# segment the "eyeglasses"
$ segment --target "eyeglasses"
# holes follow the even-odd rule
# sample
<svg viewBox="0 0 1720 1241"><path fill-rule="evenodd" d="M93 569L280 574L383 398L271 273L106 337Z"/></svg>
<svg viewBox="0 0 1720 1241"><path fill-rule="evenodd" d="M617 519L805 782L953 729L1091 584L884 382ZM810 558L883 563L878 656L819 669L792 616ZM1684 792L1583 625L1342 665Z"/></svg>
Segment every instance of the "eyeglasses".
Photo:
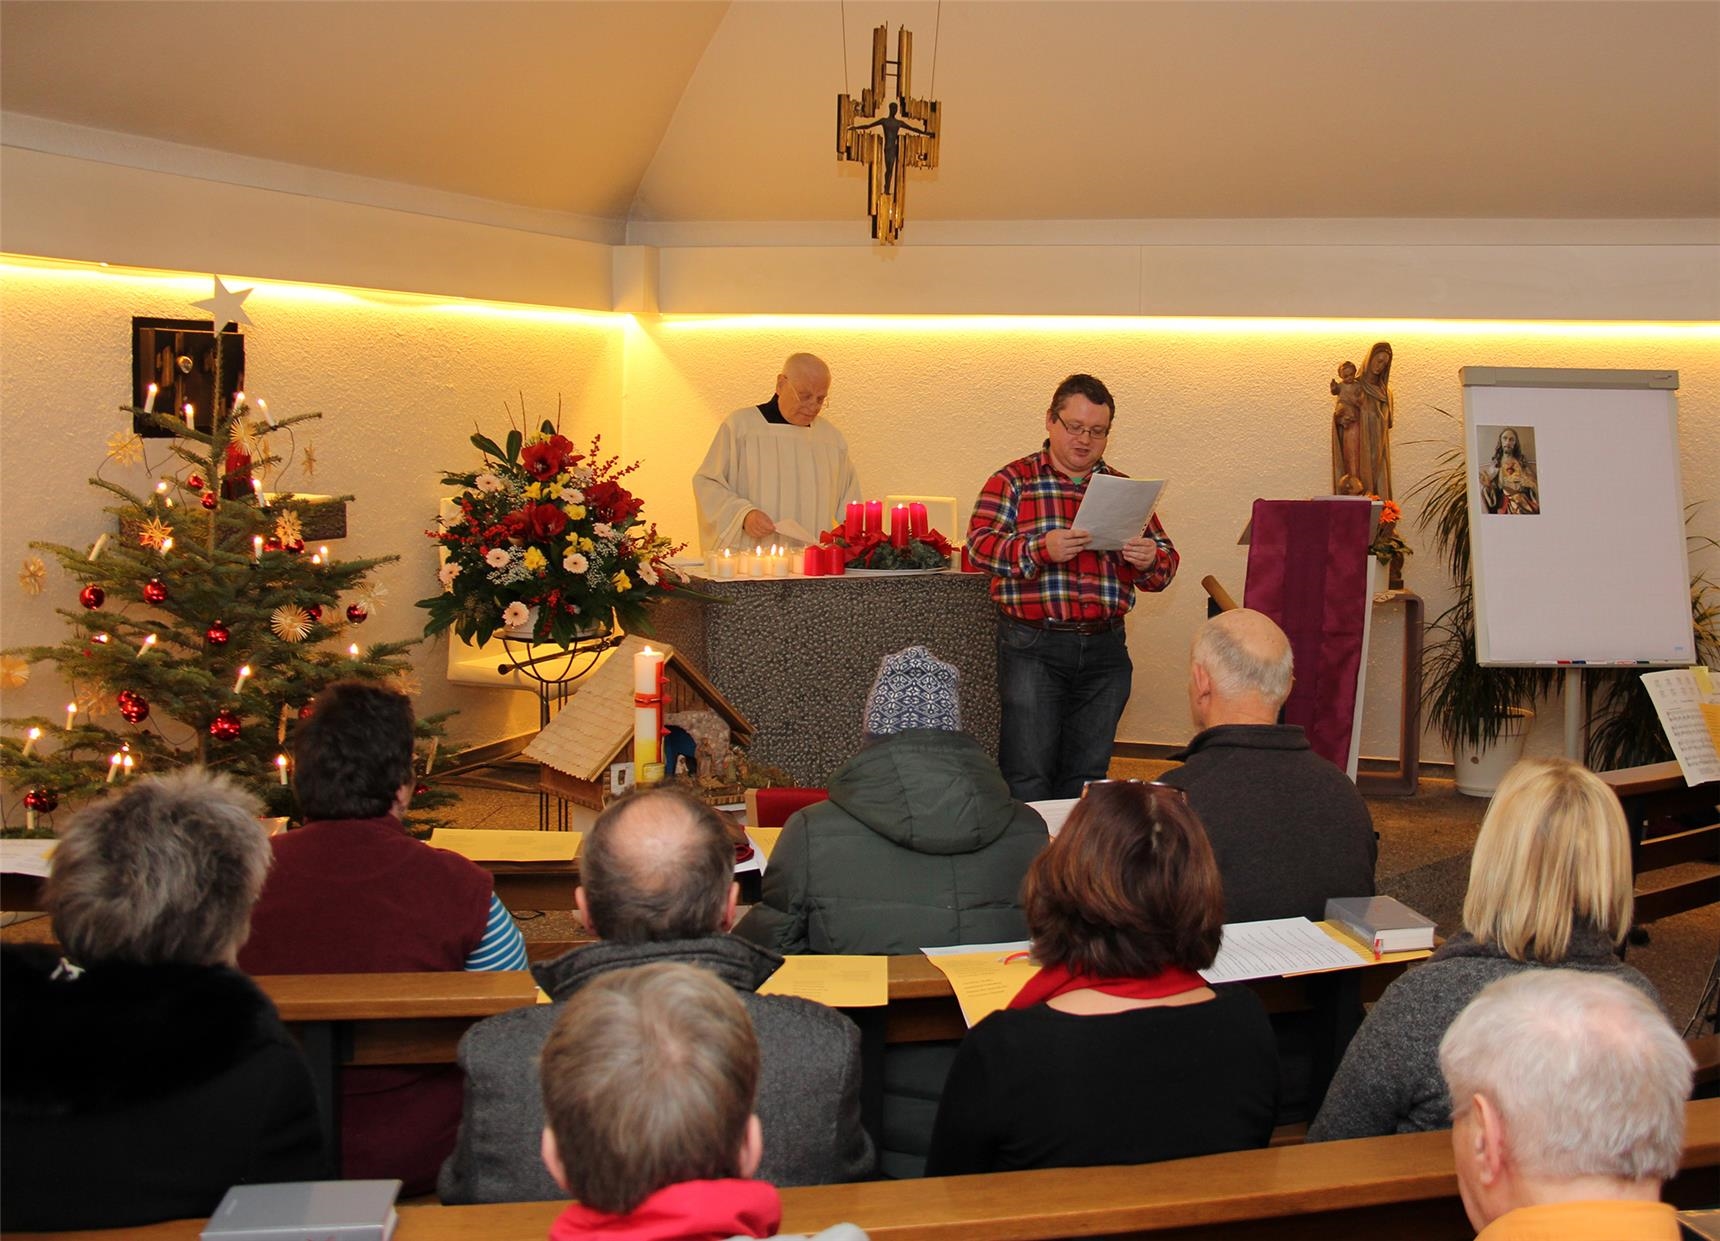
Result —
<svg viewBox="0 0 1720 1241"><path fill-rule="evenodd" d="M803 391L791 379L788 384L797 404L801 406L810 406L816 409L828 409L830 406L829 395L817 396Z"/></svg>
<svg viewBox="0 0 1720 1241"><path fill-rule="evenodd" d="M1102 779L1085 781L1080 797L1085 798L1088 792L1097 786L1116 785L1134 785L1141 786L1149 790L1155 795L1164 794L1179 802L1186 803L1187 799L1186 791L1181 787L1154 780L1142 780L1137 778L1119 779Z"/></svg>
<svg viewBox="0 0 1720 1241"><path fill-rule="evenodd" d="M1110 424L1100 427L1081 427L1073 426L1062 419L1060 415L1052 414L1053 419L1057 422L1073 437L1094 441L1103 441L1109 436Z"/></svg>

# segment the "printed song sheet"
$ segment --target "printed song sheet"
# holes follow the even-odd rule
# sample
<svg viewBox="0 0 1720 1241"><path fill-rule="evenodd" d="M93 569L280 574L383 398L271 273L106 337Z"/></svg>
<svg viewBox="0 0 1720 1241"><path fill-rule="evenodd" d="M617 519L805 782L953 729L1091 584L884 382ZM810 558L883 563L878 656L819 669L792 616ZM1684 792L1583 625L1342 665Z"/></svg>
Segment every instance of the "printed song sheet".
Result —
<svg viewBox="0 0 1720 1241"><path fill-rule="evenodd" d="M792 995L834 1007L882 1007L888 1004L888 958L884 956L860 955L798 955L785 958L783 964L757 991L762 995Z"/></svg>
<svg viewBox="0 0 1720 1241"><path fill-rule="evenodd" d="M58 841L50 839L0 839L0 871L46 878L49 874L51 857Z"/></svg>
<svg viewBox="0 0 1720 1241"><path fill-rule="evenodd" d="M557 831L460 829L437 828L432 834L429 843L434 847L447 849L476 862L571 862L576 855L582 838L582 833Z"/></svg>
<svg viewBox="0 0 1720 1241"><path fill-rule="evenodd" d="M1026 803L1039 813L1046 823L1050 838L1056 839L1065 821L1079 800L1077 797L1065 799L1050 799L1030 802Z"/></svg>
<svg viewBox="0 0 1720 1241"><path fill-rule="evenodd" d="M1165 484L1164 480L1122 478L1112 475L1094 474L1091 478L1071 527L1088 531L1093 536L1088 549L1096 551L1119 551L1127 540L1141 535Z"/></svg>
<svg viewBox="0 0 1720 1241"><path fill-rule="evenodd" d="M1224 925L1221 948L1212 966L1200 973L1209 983L1221 983L1292 974L1363 966L1372 960L1336 940L1304 917Z"/></svg>
<svg viewBox="0 0 1720 1241"><path fill-rule="evenodd" d="M1013 943L927 948L922 950L933 965L945 975L957 997L965 1022L970 1028L991 1013L1003 1009L1040 968L1030 960L1027 940Z"/></svg>
<svg viewBox="0 0 1720 1241"><path fill-rule="evenodd" d="M1674 669L1644 674L1641 679L1654 704L1663 728L1687 783L1692 786L1720 779L1720 694L1716 693L1713 673L1705 667Z"/></svg>

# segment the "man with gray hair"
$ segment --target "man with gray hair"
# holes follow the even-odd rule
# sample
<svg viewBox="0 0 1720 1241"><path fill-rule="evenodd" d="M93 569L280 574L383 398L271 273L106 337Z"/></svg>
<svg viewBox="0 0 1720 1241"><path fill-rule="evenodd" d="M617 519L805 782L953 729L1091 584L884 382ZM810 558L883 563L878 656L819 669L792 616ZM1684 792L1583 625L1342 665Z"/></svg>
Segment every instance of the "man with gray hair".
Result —
<svg viewBox="0 0 1720 1241"><path fill-rule="evenodd" d="M722 422L692 482L702 545L707 559L730 547L802 541L830 528L847 503L862 497L843 434L819 414L826 412L832 374L823 360L809 353L795 353L785 359L770 400L735 411ZM790 522L800 530L778 529Z"/></svg>
<svg viewBox="0 0 1720 1241"><path fill-rule="evenodd" d="M1227 923L1301 916L1321 920L1328 897L1373 896L1377 841L1367 806L1341 770L1312 751L1302 727L1278 723L1279 712L1292 687L1293 659L1288 638L1268 616L1250 609L1235 609L1211 618L1198 630L1191 651L1188 696L1196 736L1176 758L1184 764L1161 777L1162 782L1182 788L1206 828L1222 875Z"/></svg>
<svg viewBox="0 0 1720 1241"><path fill-rule="evenodd" d="M763 1059L756 1109L764 1124L766 1151L759 1175L779 1185L806 1185L859 1179L872 1174L874 1148L860 1121L860 1041L858 1027L837 1011L800 998L756 994L783 961L781 955L727 934L734 919L738 889L733 880L734 851L723 822L713 809L675 790L649 790L628 795L607 807L584 838L575 904L598 941L532 967L537 981L554 1003L501 1014L474 1025L462 1039L457 1057L465 1075L465 1102L455 1149L442 1168L438 1191L444 1203L528 1201L559 1197L558 1188L536 1157L543 1120L537 1057L562 1005L597 978L635 966L671 962L701 967L735 990L756 1031Z"/></svg>
<svg viewBox="0 0 1720 1241"><path fill-rule="evenodd" d="M1452 1145L1460 1192L1479 1241L1676 1241L1680 1234L1674 1210L1659 1201L1660 1185L1678 1171L1684 1146L1685 1106L1693 1081L1693 1058L1662 1012L1637 989L1610 977L1586 971L1536 969L1502 979L1486 987L1450 1026L1440 1045L1439 1060L1453 1102Z"/></svg>

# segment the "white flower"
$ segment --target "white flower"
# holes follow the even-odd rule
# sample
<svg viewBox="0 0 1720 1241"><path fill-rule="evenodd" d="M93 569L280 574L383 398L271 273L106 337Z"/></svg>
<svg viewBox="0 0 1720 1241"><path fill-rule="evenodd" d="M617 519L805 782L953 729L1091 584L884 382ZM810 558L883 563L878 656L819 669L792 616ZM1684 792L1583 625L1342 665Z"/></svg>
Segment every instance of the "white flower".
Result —
<svg viewBox="0 0 1720 1241"><path fill-rule="evenodd" d="M567 476L572 483L581 487L588 485L594 480L594 475L592 470L586 467L580 466L567 471Z"/></svg>
<svg viewBox="0 0 1720 1241"><path fill-rule="evenodd" d="M576 487L563 487L560 492L560 498L564 503L579 504L584 503L584 493Z"/></svg>
<svg viewBox="0 0 1720 1241"><path fill-rule="evenodd" d="M526 623L530 615L530 610L524 603L516 601L509 604L504 610L502 618L505 625L511 627L521 626Z"/></svg>
<svg viewBox="0 0 1720 1241"><path fill-rule="evenodd" d="M641 562L637 567L636 573L644 583L650 586L656 586L659 581L659 574L648 564Z"/></svg>
<svg viewBox="0 0 1720 1241"><path fill-rule="evenodd" d="M439 579L446 592L451 590L453 581L461 571L461 566L451 561L440 567L438 574Z"/></svg>
<svg viewBox="0 0 1720 1241"><path fill-rule="evenodd" d="M595 537L603 539L614 539L616 536L616 532L612 526L607 523L601 522L596 522L593 527L593 532Z"/></svg>
<svg viewBox="0 0 1720 1241"><path fill-rule="evenodd" d="M567 572L578 574L586 572L589 567L589 562L586 556L576 551L571 551L564 557L563 567Z"/></svg>
<svg viewBox="0 0 1720 1241"><path fill-rule="evenodd" d="M503 483L494 473L486 472L476 476L475 485L479 491L493 493L503 491Z"/></svg>
<svg viewBox="0 0 1720 1241"><path fill-rule="evenodd" d="M501 548L495 548L486 553L486 562L493 568L499 569L507 566L510 558L508 550Z"/></svg>

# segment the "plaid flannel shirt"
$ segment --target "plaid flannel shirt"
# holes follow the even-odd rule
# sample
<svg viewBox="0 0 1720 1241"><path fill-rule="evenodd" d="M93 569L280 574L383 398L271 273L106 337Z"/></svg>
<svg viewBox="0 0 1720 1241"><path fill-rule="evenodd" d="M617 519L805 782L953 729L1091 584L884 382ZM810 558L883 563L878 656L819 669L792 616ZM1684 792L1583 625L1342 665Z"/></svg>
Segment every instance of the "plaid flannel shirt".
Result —
<svg viewBox="0 0 1720 1241"><path fill-rule="evenodd" d="M1077 482L1055 470L1045 450L1010 463L991 476L981 489L966 537L971 563L992 574L991 597L1004 614L1024 621L1091 621L1122 617L1133 607L1135 590L1161 591L1173 580L1180 558L1155 514L1144 532L1159 543L1153 566L1142 571L1127 563L1119 552L1083 551L1067 563L1052 564L1045 555L1045 533L1071 526L1087 486L1086 479ZM1090 472L1126 476L1101 462Z"/></svg>

